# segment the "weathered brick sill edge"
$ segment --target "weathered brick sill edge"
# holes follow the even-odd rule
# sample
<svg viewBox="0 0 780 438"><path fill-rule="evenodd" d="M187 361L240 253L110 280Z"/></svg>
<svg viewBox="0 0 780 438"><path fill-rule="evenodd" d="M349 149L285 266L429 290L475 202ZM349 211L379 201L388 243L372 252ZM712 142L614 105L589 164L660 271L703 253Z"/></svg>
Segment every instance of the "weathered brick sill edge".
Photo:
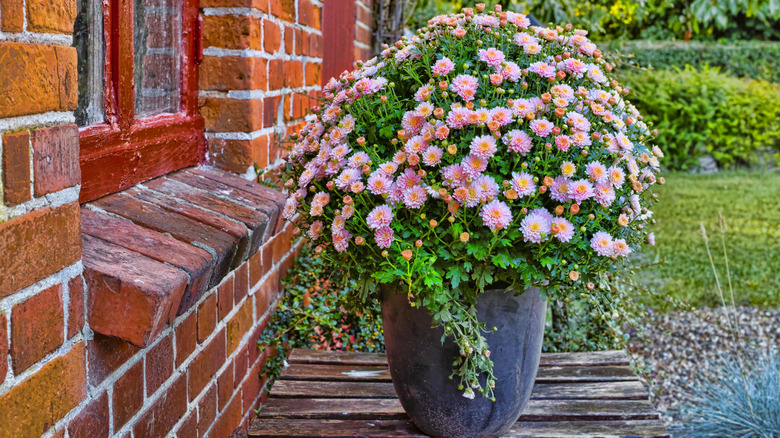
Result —
<svg viewBox="0 0 780 438"><path fill-rule="evenodd" d="M255 254L262 246L283 229L284 223L281 214L285 198L280 192L211 167L199 166L175 172L89 203L82 207L82 222L84 275L89 288L87 308L88 323L93 331L125 340L139 347L147 347L167 325L198 302L205 291L219 284L223 278Z"/></svg>

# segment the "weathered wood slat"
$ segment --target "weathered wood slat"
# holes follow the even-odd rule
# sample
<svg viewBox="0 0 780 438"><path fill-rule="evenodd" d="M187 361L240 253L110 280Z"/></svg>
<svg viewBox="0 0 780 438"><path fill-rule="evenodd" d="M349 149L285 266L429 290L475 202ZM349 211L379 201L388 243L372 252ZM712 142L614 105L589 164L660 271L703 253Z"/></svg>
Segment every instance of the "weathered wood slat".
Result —
<svg viewBox="0 0 780 438"><path fill-rule="evenodd" d="M398 399L324 399L320 398L300 399L271 398L262 408L258 418L317 419L386 420L404 420L408 419ZM623 420L639 420L658 419L659 415L648 402L635 400L530 400L518 421L575 421L598 420L602 421Z"/></svg>
<svg viewBox="0 0 780 438"><path fill-rule="evenodd" d="M605 421L535 422L518 422L510 431L507 437L516 438L587 438L595 437L604 438L625 438L630 437L641 438L666 438L671 437L660 420L629 420L627 421Z"/></svg>
<svg viewBox="0 0 780 438"><path fill-rule="evenodd" d="M285 380L331 381L359 381L388 382L392 380L387 366L363 365L329 365L291 364L283 370L280 379ZM536 383L577 382L626 381L638 380L632 369L628 366L608 366L569 367L561 367L555 366L539 368L536 379Z"/></svg>
<svg viewBox="0 0 780 438"><path fill-rule="evenodd" d="M395 398L396 395L391 382L347 382L284 380L278 380L274 385L271 391L271 397L288 398ZM573 399L591 400L596 399L635 400L647 400L647 391L639 381L621 381L613 382L536 384L532 393L532 399L564 400Z"/></svg>
<svg viewBox="0 0 780 438"><path fill-rule="evenodd" d="M387 365L387 359L385 353L367 353L322 351L295 349L291 353L288 359L289 364L330 364L335 365L339 364L348 365ZM542 353L540 366L582 366L605 365L626 365L630 363L629 358L625 351L619 350L576 353Z"/></svg>
<svg viewBox="0 0 780 438"><path fill-rule="evenodd" d="M422 434L410 421L398 420L310 420L268 419L257 419L251 423L248 432L249 436L255 438L273 437L278 438L301 437L335 438L342 437L385 437L428 438L428 435Z"/></svg>

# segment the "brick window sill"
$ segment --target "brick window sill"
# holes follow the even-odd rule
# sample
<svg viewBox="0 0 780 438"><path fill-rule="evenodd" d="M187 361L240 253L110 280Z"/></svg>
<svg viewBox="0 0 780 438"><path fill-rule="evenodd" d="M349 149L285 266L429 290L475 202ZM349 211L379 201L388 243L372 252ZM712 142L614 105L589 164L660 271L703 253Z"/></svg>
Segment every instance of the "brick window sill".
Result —
<svg viewBox="0 0 780 438"><path fill-rule="evenodd" d="M91 329L100 334L117 337L140 347L147 347L170 322L196 304L205 291L217 285L231 272L257 252L259 248L284 227L281 211L286 197L280 192L211 167L199 166L178 171L81 206L84 274L89 287L88 316Z"/></svg>

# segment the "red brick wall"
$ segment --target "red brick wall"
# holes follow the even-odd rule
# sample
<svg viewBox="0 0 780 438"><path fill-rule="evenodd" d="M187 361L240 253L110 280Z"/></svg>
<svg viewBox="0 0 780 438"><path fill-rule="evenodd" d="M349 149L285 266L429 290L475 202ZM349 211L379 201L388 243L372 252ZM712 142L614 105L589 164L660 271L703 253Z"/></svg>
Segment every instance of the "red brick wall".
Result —
<svg viewBox="0 0 780 438"><path fill-rule="evenodd" d="M355 61L362 60L364 61L369 59L373 56L372 47L374 27L373 14L373 0L355 0L355 28L354 57Z"/></svg>
<svg viewBox="0 0 780 438"><path fill-rule="evenodd" d="M80 182L78 131L72 115L77 103L76 51L71 46L77 0L0 0L0 438L50 436L70 438L91 437L203 436L226 437L250 420L265 386L258 374L264 357L255 344L278 297L280 279L294 259L292 232L289 226L180 315L144 349L92 331L87 320L89 295L83 275L81 222L78 201ZM304 116L319 89L322 59L321 2L314 0L201 0L205 57L200 68L200 104L209 143L208 161L228 170L250 176L279 165L281 140L301 128ZM370 3L358 2L354 52L356 58L365 58L370 44Z"/></svg>

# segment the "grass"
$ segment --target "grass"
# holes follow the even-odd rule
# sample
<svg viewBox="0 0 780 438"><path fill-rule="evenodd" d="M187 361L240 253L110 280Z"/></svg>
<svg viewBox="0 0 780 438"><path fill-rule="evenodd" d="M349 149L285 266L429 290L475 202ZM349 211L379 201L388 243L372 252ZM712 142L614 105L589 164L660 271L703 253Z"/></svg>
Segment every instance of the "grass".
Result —
<svg viewBox="0 0 780 438"><path fill-rule="evenodd" d="M715 282L700 230L700 222L704 222L720 279L727 292L727 280L720 233L717 224L719 211L724 215L727 225L725 240L736 303L768 307L780 307L780 202L780 171L728 171L709 175L698 175L679 173L666 175L666 185L656 188L660 200L654 208L656 223L653 227L657 242L655 247L647 247L644 254L666 262L649 268L640 273L640 281L668 295L685 301L697 307L720 305Z"/></svg>

